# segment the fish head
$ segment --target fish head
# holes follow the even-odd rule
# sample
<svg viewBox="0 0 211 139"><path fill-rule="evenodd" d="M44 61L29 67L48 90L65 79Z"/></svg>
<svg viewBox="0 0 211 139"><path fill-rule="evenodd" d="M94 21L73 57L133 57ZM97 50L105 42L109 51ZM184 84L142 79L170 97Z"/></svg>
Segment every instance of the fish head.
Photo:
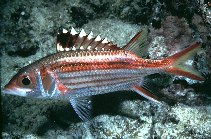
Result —
<svg viewBox="0 0 211 139"><path fill-rule="evenodd" d="M8 94L15 95L19 96L26 97L30 96L37 97L41 94L37 88L38 84L38 79L39 81L38 74L39 76L37 66L33 66L29 65L19 70L19 72L15 75L13 77L9 82L7 85L6 84L3 90L3 93Z"/></svg>

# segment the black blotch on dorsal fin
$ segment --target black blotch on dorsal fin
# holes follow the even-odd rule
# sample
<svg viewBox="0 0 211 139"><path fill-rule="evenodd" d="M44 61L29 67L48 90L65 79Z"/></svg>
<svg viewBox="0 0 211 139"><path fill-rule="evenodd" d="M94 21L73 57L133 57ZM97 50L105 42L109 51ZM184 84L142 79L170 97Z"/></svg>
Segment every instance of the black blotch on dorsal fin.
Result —
<svg viewBox="0 0 211 139"><path fill-rule="evenodd" d="M116 45L111 42L109 42L106 38L102 39L98 34L96 37L93 37L93 33L86 34L84 30L82 29L80 33L77 33L73 27L70 32L64 29L59 32L57 36L57 51L76 51L74 50L83 51L102 51L107 50L105 51L114 50L118 50L122 49L116 46L118 45Z"/></svg>

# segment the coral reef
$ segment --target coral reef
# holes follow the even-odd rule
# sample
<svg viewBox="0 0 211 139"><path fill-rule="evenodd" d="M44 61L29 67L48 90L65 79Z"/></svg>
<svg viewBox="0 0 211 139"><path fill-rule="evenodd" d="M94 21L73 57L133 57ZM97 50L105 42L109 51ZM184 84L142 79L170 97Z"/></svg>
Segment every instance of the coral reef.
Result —
<svg viewBox="0 0 211 139"><path fill-rule="evenodd" d="M211 40L210 3L202 0L193 0L189 1L185 0L153 0L149 1L129 0L79 0L57 1L59 0L47 1L40 0L34 1L14 0L10 1L2 0L0 3L1 10L0 15L1 20L0 29L1 87L2 88L20 68L25 66L45 56L56 52L56 36L59 28L63 28L69 29L74 26L78 32L83 27L87 33L91 31L95 34L100 34L102 38L106 37L121 47L125 45L144 25L148 27L150 32L148 38L149 42L148 57L152 59L157 59L169 56L185 48L191 43L195 41L200 41L204 50L200 51L191 62L200 71L205 75L206 80L203 82L198 82L184 78L170 75L152 75L146 78L156 85L155 92L163 103L161 106L153 104L133 92L120 92L96 96L93 97L94 109L93 108L94 117L89 121L84 122L79 119L70 106L69 102L57 100L47 100L35 99L6 95L2 95L2 114L3 138L113 138L211 138L211 107L210 102L211 90L210 86L211 80L210 70L211 66Z"/></svg>

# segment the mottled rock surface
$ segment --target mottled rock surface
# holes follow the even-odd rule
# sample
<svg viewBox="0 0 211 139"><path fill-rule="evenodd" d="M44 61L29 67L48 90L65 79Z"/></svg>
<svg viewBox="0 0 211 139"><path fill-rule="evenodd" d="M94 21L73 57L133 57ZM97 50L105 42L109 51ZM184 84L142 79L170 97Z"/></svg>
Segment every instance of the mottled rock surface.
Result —
<svg viewBox="0 0 211 139"><path fill-rule="evenodd" d="M208 9L201 12L195 9L202 9L204 2L199 5L193 1L169 1L161 0L157 1L121 0L76 0L60 1L56 0L48 1L26 1L22 0L18 1L10 1L2 0L0 3L1 12L0 13L0 46L1 68L1 89L10 80L13 75L17 73L19 69L45 56L56 52L55 47L57 31L62 27L69 29L74 26L78 32L83 27L88 34L91 30L95 35L100 34L102 38L106 37L120 47L127 43L143 26L147 26L150 31L148 38L149 42L148 57L154 59L166 57L179 51L194 41L200 41L204 50L198 53L194 59L194 65L199 71L203 72L206 78L205 82L199 82L175 76L167 75L151 75L147 79L157 85L156 93L164 104L159 106L150 102L133 92L120 92L96 96L93 98L94 108L94 117L89 121L83 122L76 116L68 101L33 99L7 95L1 95L3 138L65 138L174 138L211 138L211 87L210 89L211 79L210 71L211 63L211 51L210 46L211 42L209 16L205 15L210 10L208 5L204 5Z"/></svg>

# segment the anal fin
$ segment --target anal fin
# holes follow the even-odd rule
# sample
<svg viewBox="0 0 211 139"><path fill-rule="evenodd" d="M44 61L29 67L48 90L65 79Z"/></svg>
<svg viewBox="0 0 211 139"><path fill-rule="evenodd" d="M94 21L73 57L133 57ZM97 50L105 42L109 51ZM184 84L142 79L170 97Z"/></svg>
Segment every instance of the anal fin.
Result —
<svg viewBox="0 0 211 139"><path fill-rule="evenodd" d="M92 108L92 103L90 99L90 97L82 97L78 98L70 99L70 102L74 110L80 118L84 121L89 121L87 120L91 119L92 111L91 112Z"/></svg>
<svg viewBox="0 0 211 139"><path fill-rule="evenodd" d="M147 99L159 104L161 104L161 103L155 95L154 95L150 92L144 88L140 86L133 86L132 89L139 94Z"/></svg>

